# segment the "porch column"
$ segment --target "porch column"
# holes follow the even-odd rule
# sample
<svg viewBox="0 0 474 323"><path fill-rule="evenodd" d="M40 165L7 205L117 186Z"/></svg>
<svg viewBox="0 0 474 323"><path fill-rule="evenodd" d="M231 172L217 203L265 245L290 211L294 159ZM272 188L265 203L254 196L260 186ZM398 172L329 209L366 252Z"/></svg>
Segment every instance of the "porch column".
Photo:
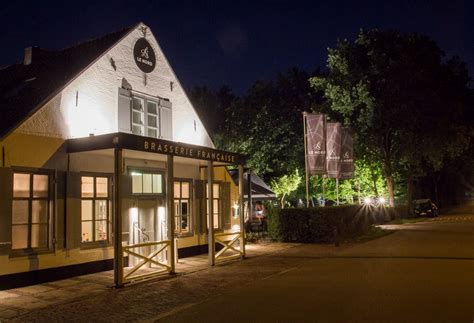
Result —
<svg viewBox="0 0 474 323"><path fill-rule="evenodd" d="M241 235L240 242L241 258L245 258L245 238L246 230L245 232L244 207L244 186L243 175L244 171L242 165L238 165L238 186L239 198L240 220L240 227Z"/></svg>
<svg viewBox="0 0 474 323"><path fill-rule="evenodd" d="M167 197L168 195L167 204L168 213L167 211L168 219L167 218L168 227L167 229L168 233L168 240L170 241L169 254L169 263L171 268L170 271L171 274L175 273L175 259L176 261L175 252L175 239L174 234L175 230L174 203L174 164L173 166L174 158L172 155L168 155L167 158Z"/></svg>
<svg viewBox="0 0 474 323"><path fill-rule="evenodd" d="M114 284L115 287L123 287L123 263L122 240L122 217L121 194L121 187L122 165L122 149L116 148L114 150L114 174L113 191L114 221L113 225L114 233Z"/></svg>
<svg viewBox="0 0 474 323"><path fill-rule="evenodd" d="M214 228L214 219L213 214L214 216L213 203L213 162L208 160L207 165L207 183L208 183L207 187L208 209L208 262L211 267L215 264L215 251Z"/></svg>

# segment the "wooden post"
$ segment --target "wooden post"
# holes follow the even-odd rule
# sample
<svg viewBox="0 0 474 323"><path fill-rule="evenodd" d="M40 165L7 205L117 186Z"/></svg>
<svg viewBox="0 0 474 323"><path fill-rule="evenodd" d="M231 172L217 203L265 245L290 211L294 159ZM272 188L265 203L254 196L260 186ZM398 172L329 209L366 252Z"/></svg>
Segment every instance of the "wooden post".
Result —
<svg viewBox="0 0 474 323"><path fill-rule="evenodd" d="M208 160L207 165L207 176L208 182L207 180L208 188L207 186L208 209L208 262L211 267L215 264L215 249L214 230L214 226L213 193L213 162Z"/></svg>
<svg viewBox="0 0 474 323"><path fill-rule="evenodd" d="M305 167L305 171L306 191L306 206L308 209L309 205L309 185L308 170L307 151L307 135L306 120L306 116L307 116L306 112L303 112L304 133L304 149Z"/></svg>
<svg viewBox="0 0 474 323"><path fill-rule="evenodd" d="M170 274L175 274L175 265L176 261L175 250L175 239L174 234L175 230L174 203L174 157L171 155L167 155L167 182L166 180L167 187L167 207L168 211L167 212L168 217L167 222L168 239L170 242L168 263L170 264Z"/></svg>
<svg viewBox="0 0 474 323"><path fill-rule="evenodd" d="M336 202L336 205L339 205L339 180L340 179L336 178L336 200L337 198Z"/></svg>
<svg viewBox="0 0 474 323"><path fill-rule="evenodd" d="M122 240L122 234L121 191L122 162L122 149L114 148L114 175L113 190L114 194L113 196L114 204L113 202L114 210L114 221L113 225L114 231L114 286L118 288L123 286L123 263Z"/></svg>
<svg viewBox="0 0 474 323"><path fill-rule="evenodd" d="M241 235L240 242L241 258L245 258L245 236L246 232L245 228L244 211L244 190L243 175L244 171L242 165L238 165L238 186L239 198L240 220L240 227Z"/></svg>

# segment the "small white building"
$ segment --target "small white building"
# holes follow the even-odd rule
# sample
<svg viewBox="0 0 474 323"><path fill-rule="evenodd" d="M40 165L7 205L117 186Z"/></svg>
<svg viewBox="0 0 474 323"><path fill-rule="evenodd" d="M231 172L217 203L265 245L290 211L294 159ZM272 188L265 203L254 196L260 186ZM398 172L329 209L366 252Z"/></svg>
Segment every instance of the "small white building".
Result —
<svg viewBox="0 0 474 323"><path fill-rule="evenodd" d="M61 50L51 51L35 48L26 48L23 62L0 69L0 147L0 289L115 268L115 285L163 272L174 272L175 256L184 257L209 251L209 263L227 257L243 257L245 253L243 225L243 155L216 150L207 132L168 62L151 30L142 22L135 26ZM236 165L241 173L237 186L226 169L228 165Z"/></svg>

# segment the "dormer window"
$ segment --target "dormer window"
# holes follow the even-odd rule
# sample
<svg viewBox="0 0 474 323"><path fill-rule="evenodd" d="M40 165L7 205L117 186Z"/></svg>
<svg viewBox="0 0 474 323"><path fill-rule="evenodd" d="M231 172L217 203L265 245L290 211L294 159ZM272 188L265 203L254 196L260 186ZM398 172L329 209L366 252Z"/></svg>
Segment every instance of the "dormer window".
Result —
<svg viewBox="0 0 474 323"><path fill-rule="evenodd" d="M119 93L118 121L119 131L147 137L172 140L172 117L171 102L160 98L155 98L143 95L132 93L130 91L120 88Z"/></svg>

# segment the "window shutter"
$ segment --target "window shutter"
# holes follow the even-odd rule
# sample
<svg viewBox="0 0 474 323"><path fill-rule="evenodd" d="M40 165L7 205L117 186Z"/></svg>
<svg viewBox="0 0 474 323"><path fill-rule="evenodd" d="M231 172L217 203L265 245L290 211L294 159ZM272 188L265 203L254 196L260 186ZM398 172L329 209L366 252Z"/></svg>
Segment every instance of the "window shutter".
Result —
<svg viewBox="0 0 474 323"><path fill-rule="evenodd" d="M122 88L118 88L118 128L119 132L131 133L131 96L130 91L126 90Z"/></svg>
<svg viewBox="0 0 474 323"><path fill-rule="evenodd" d="M231 229L231 211L230 190L230 182L223 182L221 185L222 198L221 199L221 214L223 221L223 227L226 231L227 230Z"/></svg>
<svg viewBox="0 0 474 323"><path fill-rule="evenodd" d="M164 139L168 140L172 140L172 115L171 102L163 100L160 100L160 108L161 130L161 138Z"/></svg>
<svg viewBox="0 0 474 323"><path fill-rule="evenodd" d="M11 168L0 168L0 253L8 253L11 247L11 233L12 229L11 225L12 221L12 208L13 186L13 172Z"/></svg>
<svg viewBox="0 0 474 323"><path fill-rule="evenodd" d="M67 248L70 249L79 248L81 244L81 174L74 172L69 172L66 179L67 181L67 199L66 230Z"/></svg>
<svg viewBox="0 0 474 323"><path fill-rule="evenodd" d="M204 192L205 188L205 182L201 180L194 180L195 210L196 229L200 234L206 233L207 229L206 210L206 200Z"/></svg>
<svg viewBox="0 0 474 323"><path fill-rule="evenodd" d="M57 196L56 200L57 204L56 211L57 209L56 220L56 224L57 232L56 236L57 238L57 242L56 247L61 248L65 247L65 222L65 217L64 208L66 189L66 176L67 172L59 171L57 173Z"/></svg>

